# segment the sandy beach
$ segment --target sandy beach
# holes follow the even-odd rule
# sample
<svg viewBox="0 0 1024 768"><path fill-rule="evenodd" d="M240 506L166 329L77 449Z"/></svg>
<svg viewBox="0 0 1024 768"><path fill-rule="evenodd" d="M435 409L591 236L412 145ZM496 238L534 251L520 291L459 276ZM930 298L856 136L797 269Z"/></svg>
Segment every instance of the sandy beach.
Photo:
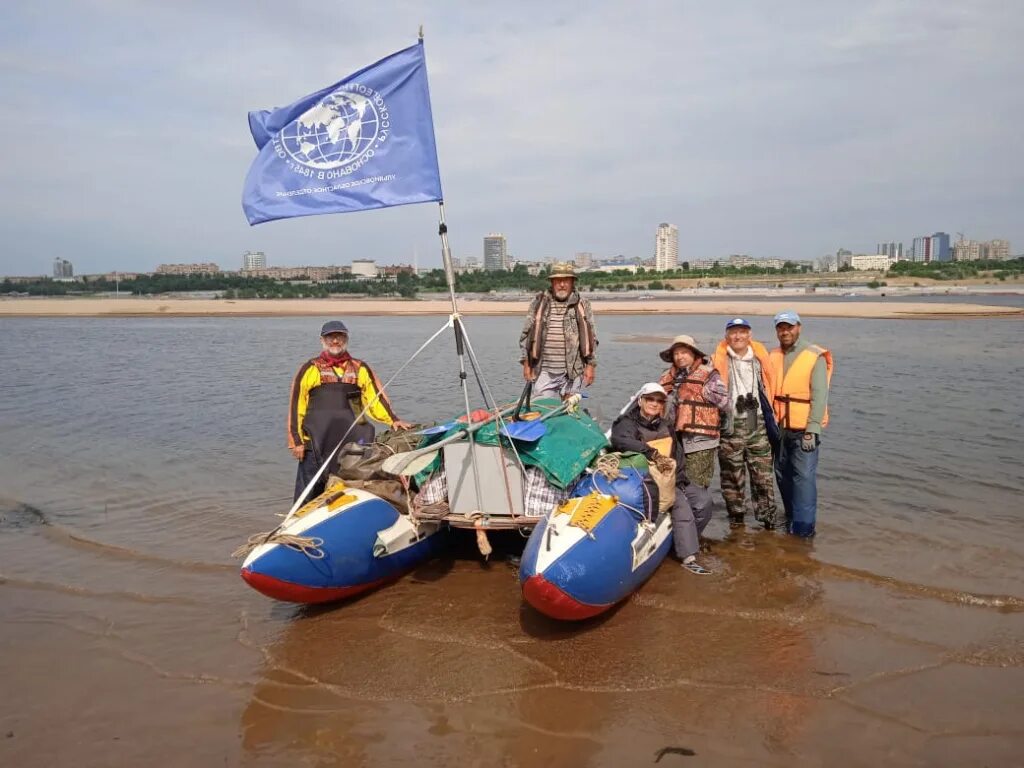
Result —
<svg viewBox="0 0 1024 768"><path fill-rule="evenodd" d="M328 299L262 299L240 300L173 298L75 298L17 298L0 300L0 317L194 317L217 316L266 317L346 315L351 316L391 316L448 315L452 307L447 300ZM912 301L844 302L839 300L801 304L800 312L807 317L882 319L914 319L1024 317L1024 310L1014 307L964 303L929 303ZM789 297L780 297L778 304L738 297L718 300L611 300L597 298L593 300L595 311L602 315L623 314L736 315L769 316L789 302ZM459 298L461 314L481 316L524 315L528 304L525 300L479 300Z"/></svg>
<svg viewBox="0 0 1024 768"><path fill-rule="evenodd" d="M1024 518L1021 514L1023 433L1010 427L1018 417L1019 321L891 322L821 319L806 331L836 355L831 418L819 467L819 534L809 543L749 524L730 529L716 480L714 518L706 530L708 576L694 576L669 559L628 601L592 621L571 625L546 619L524 603L512 555L525 545L518 532L490 536L495 552L483 561L472 533L454 535L450 550L388 586L351 601L312 609L276 603L245 586L231 553L252 534L273 528L290 505L296 464L284 439L289 386L296 367L316 349L314 318L178 318L1 319L0 388L0 680L0 766L148 767L471 766L482 768L755 766L767 768L961 768L1019 766L1024 749ZM704 340L719 337L725 315L601 317L603 361L587 405L605 426L641 381L663 368L656 354L681 324ZM393 382L394 404L417 422L457 415L463 402L449 333ZM387 376L412 354L443 317L352 318L356 346ZM471 318L473 344L497 401L514 402L522 387L514 356L519 317ZM964 386L965 369L985 386Z"/></svg>

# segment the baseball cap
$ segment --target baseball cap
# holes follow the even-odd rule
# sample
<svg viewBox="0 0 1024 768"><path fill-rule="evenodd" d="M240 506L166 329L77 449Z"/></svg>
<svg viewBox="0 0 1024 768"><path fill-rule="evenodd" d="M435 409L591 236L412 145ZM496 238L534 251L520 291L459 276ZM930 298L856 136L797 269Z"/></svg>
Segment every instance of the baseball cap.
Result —
<svg viewBox="0 0 1024 768"><path fill-rule="evenodd" d="M792 325L797 325L801 323L798 313L792 310L784 310L775 315L774 320L774 325L785 323Z"/></svg>
<svg viewBox="0 0 1024 768"><path fill-rule="evenodd" d="M347 328L343 322L337 320L333 320L325 323L322 327L320 335L325 336L332 333L341 333L348 334Z"/></svg>
<svg viewBox="0 0 1024 768"><path fill-rule="evenodd" d="M653 395L659 395L665 398L667 398L664 388L659 383L650 382L643 385L637 394L637 398Z"/></svg>
<svg viewBox="0 0 1024 768"><path fill-rule="evenodd" d="M728 320L725 327L727 331L728 330L734 327L742 327L751 328L751 324L745 319L740 317L738 317Z"/></svg>

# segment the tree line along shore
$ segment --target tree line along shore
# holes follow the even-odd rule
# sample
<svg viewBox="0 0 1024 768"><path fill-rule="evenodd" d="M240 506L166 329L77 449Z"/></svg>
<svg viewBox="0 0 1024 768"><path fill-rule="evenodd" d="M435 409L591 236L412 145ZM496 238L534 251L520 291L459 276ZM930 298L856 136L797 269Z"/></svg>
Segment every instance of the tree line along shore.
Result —
<svg viewBox="0 0 1024 768"><path fill-rule="evenodd" d="M887 285L918 285L968 283L1012 284L1020 281L1024 268L1024 256L1010 260L989 262L897 262L885 272L859 272L846 269L834 273L810 272L788 261L781 271L754 266L740 267L720 266L700 271L683 269L658 272L639 268L635 273L625 269L612 272L580 272L576 283L582 292L672 291L693 288L765 287L883 287ZM407 298L448 292L443 270L436 269L419 275L401 271L395 277L360 279L342 273L327 281L282 280L266 277L244 277L236 274L140 275L130 280L115 281L103 276L87 276L72 282L47 278L0 281L0 296L84 296L114 293L138 296L216 292L224 299L323 298L334 296L396 297ZM548 287L545 271L533 276L521 265L509 271L466 272L455 275L457 293L538 292Z"/></svg>

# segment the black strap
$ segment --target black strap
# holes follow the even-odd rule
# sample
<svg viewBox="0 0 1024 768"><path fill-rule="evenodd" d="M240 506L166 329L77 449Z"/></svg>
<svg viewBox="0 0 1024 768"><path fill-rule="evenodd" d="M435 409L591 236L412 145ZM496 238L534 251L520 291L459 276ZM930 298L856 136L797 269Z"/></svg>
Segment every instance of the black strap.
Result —
<svg viewBox="0 0 1024 768"><path fill-rule="evenodd" d="M790 407L790 403L801 403L810 405L811 401L810 399L799 398L788 395L775 395L774 399L785 404L785 408L783 417L780 422L779 427L792 431L790 427L791 420Z"/></svg>
<svg viewBox="0 0 1024 768"><path fill-rule="evenodd" d="M513 421L521 421L520 415L523 410L525 401L525 409L528 413L530 409L530 404L533 381L526 383L512 416Z"/></svg>
<svg viewBox="0 0 1024 768"><path fill-rule="evenodd" d="M812 400L786 395L776 395L774 399L787 403L793 402L798 403L810 404Z"/></svg>
<svg viewBox="0 0 1024 768"><path fill-rule="evenodd" d="M684 427L689 428L695 428L713 432L720 433L720 428L715 426L693 422L685 424L684 423Z"/></svg>

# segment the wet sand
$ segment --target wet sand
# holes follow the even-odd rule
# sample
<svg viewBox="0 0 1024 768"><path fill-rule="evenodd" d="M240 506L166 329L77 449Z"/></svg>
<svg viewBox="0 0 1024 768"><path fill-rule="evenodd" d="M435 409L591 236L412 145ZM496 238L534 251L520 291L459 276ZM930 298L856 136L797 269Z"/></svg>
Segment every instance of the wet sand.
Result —
<svg viewBox="0 0 1024 768"><path fill-rule="evenodd" d="M945 596L808 558L807 543L753 530L727 535L707 558L716 575L700 580L668 561L634 597L604 617L571 627L548 620L522 605L513 568L499 560L485 565L469 552L423 566L400 582L349 603L312 610L272 604L243 588L230 567L200 569L169 559L141 559L48 531L51 546L76 548L93 569L72 588L10 576L3 583L4 687L22 694L0 704L0 762L9 766L51 765L344 765L605 766L660 765L1017 766L1024 744L1020 715L1024 701L1024 600L1010 596ZM89 662L53 666L69 653Z"/></svg>
<svg viewBox="0 0 1024 768"><path fill-rule="evenodd" d="M0 317L147 317L158 316L181 317L231 316L246 317L329 316L393 316L448 315L451 310L450 302L437 299L415 300L344 299L279 299L226 300L174 298L126 298L122 299L76 297L72 298L20 298L0 300ZM800 305L801 315L809 317L888 319L989 318L995 317L1024 318L1024 310L1016 307L961 303L926 303L909 300L896 302L818 302ZM655 301L594 299L594 310L603 315L649 314L769 316L790 302L790 297L780 297L778 305L738 297L711 301L663 300ZM526 301L511 301L459 299L459 310L466 315L487 316L524 315L529 305Z"/></svg>
<svg viewBox="0 0 1024 768"><path fill-rule="evenodd" d="M622 605L592 621L567 626L545 619L522 602L515 569L499 555L523 542L508 534L488 564L480 560L471 534L445 556L360 599L315 610L272 602L245 586L229 554L250 534L270 529L289 505L294 462L284 445L284 410L290 378L309 344L307 320L200 319L67 321L32 318L4 323L0 377L0 716L0 766L371 766L465 766L545 768L552 766L837 766L902 767L1020 766L1024 748L1024 533L1021 429L978 429L979 423L1020 424L1018 323L998 321L889 323L825 319L809 327L838 357L832 414L820 468L819 537L811 543L756 529L729 530L718 494L705 578L688 574L670 559ZM631 318L606 318L602 350L622 375L603 374L593 387L590 408L613 414L648 372L660 370L656 343L637 343ZM395 402L415 421L459 411L450 344L396 383ZM516 399L522 382L509 362L519 329L516 318L483 318L473 323L473 341L499 400ZM421 344L424 323L412 317L354 322L385 376ZM61 351L61 372L37 387L41 355L72 326L76 342ZM678 319L647 316L644 329L653 339L671 335ZM687 321L703 339L721 334L718 317ZM965 364L985 383L984 398L961 381ZM900 367L877 352L900 334Z"/></svg>

